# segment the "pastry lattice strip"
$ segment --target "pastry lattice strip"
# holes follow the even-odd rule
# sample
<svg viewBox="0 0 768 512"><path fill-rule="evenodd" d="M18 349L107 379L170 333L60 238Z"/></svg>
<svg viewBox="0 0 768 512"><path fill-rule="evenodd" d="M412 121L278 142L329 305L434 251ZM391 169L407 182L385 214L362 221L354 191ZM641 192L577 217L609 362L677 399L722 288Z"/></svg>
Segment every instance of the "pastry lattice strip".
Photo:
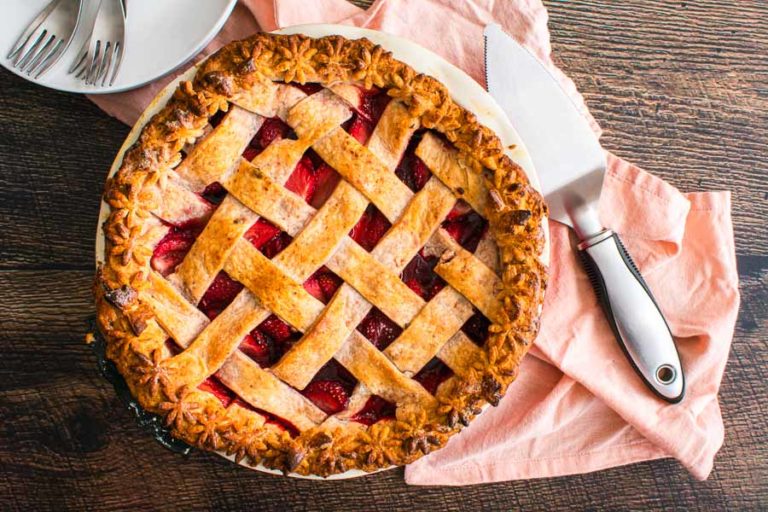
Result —
<svg viewBox="0 0 768 512"><path fill-rule="evenodd" d="M460 282L468 269L479 275L484 293L476 305L493 320L495 307L482 302L493 293L495 274L443 233L435 231L455 203L454 193L434 177L416 197L382 162L397 163L411 135L388 141L380 133L402 133L387 127L403 122L405 108L391 101L366 149L337 125L318 128L310 125L301 113L322 107L322 119L332 119L328 106L340 113L338 100L326 90L299 102L286 116L299 136L299 141L279 141L296 149L270 151L271 145L250 164L238 157L260 124L260 117L234 107L221 124L193 150L177 171L197 191L212 181L222 181L229 193L170 281L196 302L221 268L227 269L247 287L213 323L159 276L153 276L163 300L152 300L161 323L188 350L168 361L168 367L201 360L207 363L195 375L200 382L219 369L219 378L249 403L289 420L301 430L310 423L316 423L322 414L301 403L303 397L288 386L275 384L274 374L301 389L333 354L368 388L399 404L415 395L429 395L399 371L414 373L442 349L449 365L458 373L467 354L480 350L459 330L473 308L454 288L468 288L469 295L479 287ZM281 300L274 312L306 334L269 372L235 350L242 337L271 313L247 288L258 291L266 271L280 288L301 298L297 301ZM453 251L455 257L435 269L450 284L428 304L404 285L397 275L427 240L398 252L399 236L416 231L433 201L442 201L438 216L421 229L433 246ZM314 140L313 148L345 178L318 214L299 198L281 187L305 150ZM377 288L358 280L356 286L343 285L326 308L301 288L301 283L323 263L350 282L361 274L350 271L377 268L386 283L402 290L382 302ZM370 255L345 236L368 205L366 196L392 220L400 218ZM367 297L407 330L383 354L353 329L371 308ZM258 216L262 214L297 239L271 262L241 237ZM454 189L474 191L456 170L457 162L442 144L427 133L417 151L436 176ZM312 236L313 219L321 219L324 212L340 213L333 206L346 206L351 224L339 223L337 236ZM291 380L290 361L318 351L329 339L344 343L329 350L298 377ZM315 244L302 245L302 237L311 241L332 240L323 257L302 266L299 255ZM440 325L429 320L447 311L459 312L456 323L444 332L424 336L427 325ZM273 409L256 390L241 390L244 371L267 386L277 408ZM218 132L240 141L223 148L213 144ZM482 194L467 193L471 205L483 212ZM345 147L354 158L331 156L331 148ZM207 147L214 147L215 159L196 154ZM188 319L183 326L162 321L174 317ZM383 375L369 376L371 367L383 368ZM360 173L360 161L368 168L379 172ZM383 175L385 179L385 194L377 194ZM350 317L332 313L352 308ZM205 173L202 177L189 170L197 167ZM277 162L277 154L294 156ZM263 300L277 295L270 292L262 295ZM214 249L196 252L195 247ZM296 414L310 421L297 421ZM365 289L365 299L356 288ZM262 266L254 270L252 260ZM428 343L413 343L427 338ZM234 257L239 264L228 263Z"/></svg>

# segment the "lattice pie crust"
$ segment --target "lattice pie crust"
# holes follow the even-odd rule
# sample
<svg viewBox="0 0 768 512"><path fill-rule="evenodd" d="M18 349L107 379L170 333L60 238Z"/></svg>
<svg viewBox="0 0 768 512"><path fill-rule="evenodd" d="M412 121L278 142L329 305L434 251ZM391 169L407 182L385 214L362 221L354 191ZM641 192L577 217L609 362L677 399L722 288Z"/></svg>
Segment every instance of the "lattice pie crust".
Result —
<svg viewBox="0 0 768 512"><path fill-rule="evenodd" d="M165 107L144 127L136 144L126 153L119 172L107 184L105 197L112 210L106 223L107 257L95 284L99 326L108 340L108 352L143 407L164 417L174 436L203 449L223 451L252 463L300 474L328 475L355 468L367 471L410 462L440 447L479 413L485 403L497 404L516 374L520 360L536 336L547 275L542 265L544 204L520 168L505 155L497 137L451 99L444 85L396 60L382 48L366 40L261 34L226 46L203 64L192 82L183 82ZM344 410L330 415L302 394L320 369L334 360L358 381ZM314 207L284 185L309 150L342 177L325 202ZM240 348L242 339L273 314L298 336L276 363L264 368ZM175 226L202 219L206 222L179 265L165 275L152 266L153 251ZM460 200L488 220L489 228L474 253L464 248L440 226ZM345 130L362 92L376 87L392 98L363 144ZM436 258L435 273L447 284L427 302L404 283L400 275L416 253ZM202 312L199 303L221 271L244 287L216 317ZM371 204L392 224L370 253L349 235ZM403 331L382 351L355 328L375 307ZM269 221L292 241L271 259L250 243L245 234L260 219ZM414 153L430 171L429 180L416 192L393 172L411 141L419 142ZM295 134L275 141L249 161L246 149L267 120L277 118ZM326 303L313 296L302 284L323 266L343 281ZM431 393L414 376L436 357L452 374ZM354 420L372 395L394 406L394 416L367 423ZM477 310L492 323L481 347L463 333L462 326ZM215 182L227 193L217 207L200 197ZM212 377L238 399L223 401L204 384ZM310 94L296 84L319 83Z"/></svg>

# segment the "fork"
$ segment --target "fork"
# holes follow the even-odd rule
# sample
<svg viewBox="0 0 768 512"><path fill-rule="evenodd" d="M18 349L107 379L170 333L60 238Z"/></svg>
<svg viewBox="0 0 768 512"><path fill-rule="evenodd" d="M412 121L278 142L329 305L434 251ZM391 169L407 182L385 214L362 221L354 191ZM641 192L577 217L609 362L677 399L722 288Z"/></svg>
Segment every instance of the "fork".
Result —
<svg viewBox="0 0 768 512"><path fill-rule="evenodd" d="M113 84L119 70L124 52L125 12L125 6L122 0L99 0L98 10L89 34L68 73L84 80L87 85L96 85L100 79L102 87L106 84L109 76L109 86Z"/></svg>
<svg viewBox="0 0 768 512"><path fill-rule="evenodd" d="M7 56L13 67L30 76L35 73L34 78L37 79L58 61L70 44L79 23L83 8L83 0L52 0L27 27L13 46Z"/></svg>

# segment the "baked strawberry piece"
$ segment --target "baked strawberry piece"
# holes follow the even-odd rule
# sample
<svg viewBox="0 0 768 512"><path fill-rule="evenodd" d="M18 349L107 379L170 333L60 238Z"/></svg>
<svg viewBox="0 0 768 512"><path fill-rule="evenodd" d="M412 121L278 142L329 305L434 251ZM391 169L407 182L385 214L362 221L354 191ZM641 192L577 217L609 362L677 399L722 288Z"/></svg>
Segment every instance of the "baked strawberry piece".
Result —
<svg viewBox="0 0 768 512"><path fill-rule="evenodd" d="M151 263L152 268L164 276L171 274L182 261L191 248L195 240L199 235L203 228L202 224L195 221L179 226L171 226L168 232L158 243L153 252Z"/></svg>
<svg viewBox="0 0 768 512"><path fill-rule="evenodd" d="M301 334L275 315L271 315L253 330L241 341L239 349L264 368L268 368L275 364L300 338Z"/></svg>
<svg viewBox="0 0 768 512"><path fill-rule="evenodd" d="M424 162L415 154L415 150L421 139L420 133L416 133L412 138L404 154L395 171L395 173L412 191L416 192L420 191L431 177L431 173Z"/></svg>
<svg viewBox="0 0 768 512"><path fill-rule="evenodd" d="M275 225L263 218L259 218L244 235L245 238L258 249L260 249L267 242L271 240L279 234L281 230Z"/></svg>
<svg viewBox="0 0 768 512"><path fill-rule="evenodd" d="M326 413L335 414L347 408L350 396L358 381L340 364L332 359L322 367L301 393Z"/></svg>
<svg viewBox="0 0 768 512"><path fill-rule="evenodd" d="M306 397L322 410L328 414L335 414L342 411L348 406L349 400L349 394L340 382L331 380L318 380L310 382L302 392Z"/></svg>
<svg viewBox="0 0 768 512"><path fill-rule="evenodd" d="M292 237L273 224L263 218L259 218L243 236L266 256L271 259L289 245L292 240Z"/></svg>
<svg viewBox="0 0 768 512"><path fill-rule="evenodd" d="M231 403L231 405L236 405L257 413L265 418L265 423L278 426L282 430L286 431L293 437L297 437L300 433L299 431L295 426L285 419L252 406L237 396Z"/></svg>
<svg viewBox="0 0 768 512"><path fill-rule="evenodd" d="M420 252L411 260L404 270L401 276L406 285L426 301L430 300L446 285L445 281L433 271L439 260L437 256L422 256L423 252Z"/></svg>
<svg viewBox="0 0 768 512"><path fill-rule="evenodd" d="M290 84L290 85L299 89L305 93L305 94L310 95L314 94L318 92L323 88L321 84L311 82L303 84L295 83L295 82Z"/></svg>
<svg viewBox="0 0 768 512"><path fill-rule="evenodd" d="M266 368L270 367L276 360L276 349L274 340L266 334L258 329L255 329L244 338L239 347L240 350L258 363L261 367Z"/></svg>
<svg viewBox="0 0 768 512"><path fill-rule="evenodd" d="M286 182L285 187L300 196L310 205L318 210L327 200L340 180L338 173L321 159L317 154L310 150L303 156Z"/></svg>
<svg viewBox="0 0 768 512"><path fill-rule="evenodd" d="M315 177L316 185L314 194L308 202L314 208L319 209L324 204L334 191L341 178L339 174L334 169L321 160L319 163L315 163Z"/></svg>
<svg viewBox="0 0 768 512"><path fill-rule="evenodd" d="M359 104L356 106L355 113L349 121L345 123L344 127L352 137L362 144L367 142L374 130L383 112L391 98L377 88L369 90L360 90Z"/></svg>
<svg viewBox="0 0 768 512"><path fill-rule="evenodd" d="M275 315L271 315L258 326L259 329L268 335L277 342L284 342L290 339L296 332L294 329Z"/></svg>
<svg viewBox="0 0 768 512"><path fill-rule="evenodd" d="M488 225L487 220L482 217L465 203L459 201L456 206L449 214L446 219L442 224L442 228L446 230L463 248L471 252L476 250L480 240L487 230Z"/></svg>
<svg viewBox="0 0 768 512"><path fill-rule="evenodd" d="M357 412L351 419L356 422L369 426L382 420L395 418L395 405L388 401L375 395L370 397L362 409Z"/></svg>
<svg viewBox="0 0 768 512"><path fill-rule="evenodd" d="M218 182L213 182L207 186L201 194L204 199L210 203L216 205L220 204L222 200L223 200L227 193L226 189Z"/></svg>
<svg viewBox="0 0 768 512"><path fill-rule="evenodd" d="M288 352L301 337L301 334L275 315L270 315L266 320L259 325L256 329L267 336L274 342L274 347L271 358L269 362L269 366L273 365L287 352Z"/></svg>
<svg viewBox="0 0 768 512"><path fill-rule="evenodd" d="M380 350L383 350L402 333L402 329L377 308L373 307L370 311L356 328L362 334Z"/></svg>
<svg viewBox="0 0 768 512"><path fill-rule="evenodd" d="M344 282L337 275L324 266L323 266L310 277L303 285L308 292L323 303L327 304L333 296L338 288Z"/></svg>
<svg viewBox="0 0 768 512"><path fill-rule="evenodd" d="M305 199L308 203L314 195L317 188L317 181L316 172L312 160L305 154L296 166L294 170L285 184L285 188L293 192Z"/></svg>
<svg viewBox="0 0 768 512"><path fill-rule="evenodd" d="M482 347L487 339L491 322L481 313L479 311L475 311L475 313L466 321L461 330L466 334L469 339L479 346Z"/></svg>
<svg viewBox="0 0 768 512"><path fill-rule="evenodd" d="M220 271L199 302L198 307L204 313L212 320L226 308L243 288L242 284L230 278L226 272Z"/></svg>
<svg viewBox="0 0 768 512"><path fill-rule="evenodd" d="M366 209L362 217L349 233L349 236L365 249L369 252L373 249L380 239L390 228L391 224L377 208L371 203Z"/></svg>
<svg viewBox="0 0 768 512"><path fill-rule="evenodd" d="M209 124L214 128L220 124L226 114L226 112L222 110L218 110L214 115L209 118Z"/></svg>
<svg viewBox="0 0 768 512"><path fill-rule="evenodd" d="M219 399L223 406L229 406L236 397L234 393L231 391L214 376L211 376L198 386L199 389L211 393Z"/></svg>
<svg viewBox="0 0 768 512"><path fill-rule="evenodd" d="M375 126L378 122L391 99L384 91L374 87L368 90L361 89L360 103L355 110L358 116L373 124Z"/></svg>
<svg viewBox="0 0 768 512"><path fill-rule="evenodd" d="M421 384L427 391L433 395L435 394L439 385L453 375L453 371L438 358L433 358L430 362L421 369L413 378Z"/></svg>
<svg viewBox="0 0 768 512"><path fill-rule="evenodd" d="M250 161L275 141L287 138L293 135L292 129L278 117L274 117L265 119L262 125L243 153L243 157L247 160Z"/></svg>

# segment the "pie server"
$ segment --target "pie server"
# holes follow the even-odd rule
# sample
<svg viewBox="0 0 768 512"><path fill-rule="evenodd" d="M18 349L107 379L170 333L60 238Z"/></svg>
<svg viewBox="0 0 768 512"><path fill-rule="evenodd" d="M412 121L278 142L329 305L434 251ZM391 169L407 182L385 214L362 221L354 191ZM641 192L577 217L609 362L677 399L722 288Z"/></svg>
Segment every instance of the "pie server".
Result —
<svg viewBox="0 0 768 512"><path fill-rule="evenodd" d="M605 154L586 119L539 60L505 33L498 24L485 27L486 80L489 91L509 117L525 144L542 183L542 190L550 210L550 217L574 229L579 240L578 247L584 266L618 342L641 378L659 397L674 404L682 400L685 386L681 363L669 328L650 290L617 235L600 223L596 212L606 166Z"/></svg>

